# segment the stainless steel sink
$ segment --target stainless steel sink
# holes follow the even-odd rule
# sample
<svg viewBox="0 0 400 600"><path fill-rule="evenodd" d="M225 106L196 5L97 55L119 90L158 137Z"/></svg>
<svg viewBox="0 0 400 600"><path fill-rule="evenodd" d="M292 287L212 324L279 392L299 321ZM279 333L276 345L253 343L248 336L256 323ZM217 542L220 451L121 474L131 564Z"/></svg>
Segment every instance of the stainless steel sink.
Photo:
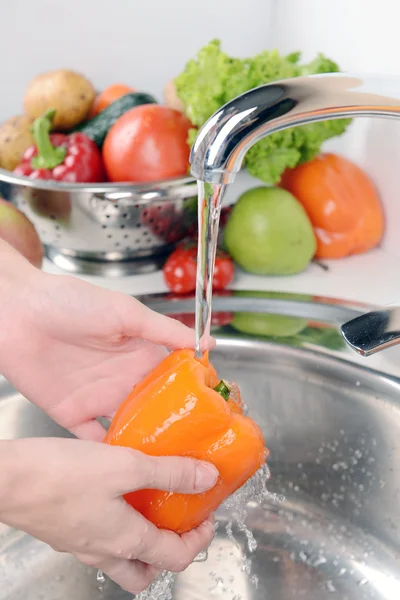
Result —
<svg viewBox="0 0 400 600"><path fill-rule="evenodd" d="M253 556L248 553L243 533L234 532L239 544L234 544L220 526L206 562L194 564L177 578L173 597L177 600L221 599L226 600L362 600L400 600L400 379L350 362L351 354L343 345L335 327L330 330L321 329L313 324L297 334L274 339L264 336L241 333L229 324L217 330L218 346L213 356L214 365L226 378L236 380L240 385L251 415L261 426L271 454L269 464L272 474L268 489L285 497L282 503L267 502L264 507L250 505L247 522L259 545ZM98 588L95 571L81 566L70 556L57 553L23 533L0 525L0 600L127 600L131 597L109 581L101 592ZM309 298L240 293L215 299L217 310L246 312L250 310L261 315L272 312L338 324L362 311L363 307L329 303ZM0 385L0 438L60 435L68 435L1 380ZM193 301L157 297L145 299L151 306L168 313L190 313ZM257 588L243 569L243 560L246 556L252 559L252 573L258 577Z"/></svg>

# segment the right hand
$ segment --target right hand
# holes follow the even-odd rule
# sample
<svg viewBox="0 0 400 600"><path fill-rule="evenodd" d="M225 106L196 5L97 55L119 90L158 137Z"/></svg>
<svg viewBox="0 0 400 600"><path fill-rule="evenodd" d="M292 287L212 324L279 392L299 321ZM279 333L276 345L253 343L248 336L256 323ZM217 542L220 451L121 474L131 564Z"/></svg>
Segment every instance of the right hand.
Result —
<svg viewBox="0 0 400 600"><path fill-rule="evenodd" d="M6 471L6 480L0 491L0 521L24 531L47 543L57 551L70 553L86 565L99 568L128 592L136 594L144 590L162 570L180 572L189 566L200 551L208 547L214 535L214 527L211 518L196 529L180 536L172 532L158 529L126 503L122 496L129 492L141 489L157 489L192 494L203 492L214 487L218 476L217 470L211 465L187 458L173 457L152 457L126 448L111 446L96 442L68 439L36 438L0 442L0 468Z"/></svg>

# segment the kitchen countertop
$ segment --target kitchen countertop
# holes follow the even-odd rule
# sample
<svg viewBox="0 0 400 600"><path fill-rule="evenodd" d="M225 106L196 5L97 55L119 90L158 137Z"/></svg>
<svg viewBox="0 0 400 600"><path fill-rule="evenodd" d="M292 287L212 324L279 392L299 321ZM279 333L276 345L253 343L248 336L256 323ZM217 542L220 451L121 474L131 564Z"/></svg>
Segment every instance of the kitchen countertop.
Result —
<svg viewBox="0 0 400 600"><path fill-rule="evenodd" d="M381 249L377 249L369 253L335 261L323 261L328 268L327 272L319 264L311 264L307 270L298 275L286 277L280 276L271 277L250 275L237 268L236 276L231 288L238 289L306 293L345 300L380 305L393 304L400 301L400 285L399 262L398 258ZM106 288L136 296L144 294L167 292L161 270L149 274L120 277L103 277L78 275L84 280ZM49 273L60 274L66 273L46 259L43 269Z"/></svg>

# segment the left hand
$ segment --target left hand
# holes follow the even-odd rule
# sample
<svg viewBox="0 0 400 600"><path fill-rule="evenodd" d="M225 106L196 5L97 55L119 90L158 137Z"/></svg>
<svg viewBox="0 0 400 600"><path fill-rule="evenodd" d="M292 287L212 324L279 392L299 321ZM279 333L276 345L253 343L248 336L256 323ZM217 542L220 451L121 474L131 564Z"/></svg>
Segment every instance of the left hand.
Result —
<svg viewBox="0 0 400 600"><path fill-rule="evenodd" d="M214 467L186 457L154 457L123 447L81 440L27 438L0 442L0 522L33 535L60 552L69 552L86 565L101 569L122 587L134 594L142 592L162 570L181 572L191 563L199 552L209 546L214 534L212 517L203 522L200 526L182 535L159 529L130 506L122 497L127 493L148 488L187 494L199 494L207 491L215 485L219 473Z"/></svg>
<svg viewBox="0 0 400 600"><path fill-rule="evenodd" d="M175 320L152 311L130 296L100 288L73 277L48 275L30 266L21 258L23 265L14 270L12 282L2 288L3 296L0 313L0 370L15 387L31 401L41 408L54 420L80 438L101 441L106 433L96 417L111 418L119 405L135 385L167 355L167 348L194 347L194 331ZM4 302L4 293L9 300Z"/></svg>

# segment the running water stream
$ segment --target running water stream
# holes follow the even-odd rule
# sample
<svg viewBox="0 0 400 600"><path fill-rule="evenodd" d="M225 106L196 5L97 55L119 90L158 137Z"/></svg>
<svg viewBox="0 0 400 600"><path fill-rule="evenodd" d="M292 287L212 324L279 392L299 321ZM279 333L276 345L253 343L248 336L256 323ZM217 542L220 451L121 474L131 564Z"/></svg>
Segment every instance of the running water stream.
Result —
<svg viewBox="0 0 400 600"><path fill-rule="evenodd" d="M217 246L219 223L224 186L205 183L198 181L198 242L195 311L196 355L199 359L205 347L210 332L212 305L212 284Z"/></svg>

